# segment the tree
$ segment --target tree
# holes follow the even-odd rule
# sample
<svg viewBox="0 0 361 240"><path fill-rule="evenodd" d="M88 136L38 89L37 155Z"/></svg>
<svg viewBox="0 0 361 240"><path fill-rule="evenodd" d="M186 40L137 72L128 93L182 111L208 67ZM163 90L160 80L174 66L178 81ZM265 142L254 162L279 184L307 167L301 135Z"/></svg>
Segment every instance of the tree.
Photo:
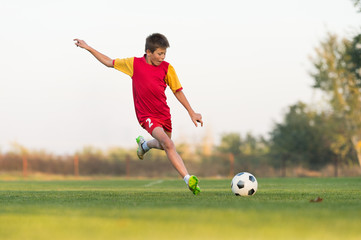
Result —
<svg viewBox="0 0 361 240"><path fill-rule="evenodd" d="M221 139L221 143L219 147L217 148L222 152L228 154L229 157L230 167L229 175L232 176L234 175L234 166L235 156L240 155L241 151L240 152L241 142L241 137L239 133L229 133L227 134L223 134Z"/></svg>
<svg viewBox="0 0 361 240"><path fill-rule="evenodd" d="M219 147L220 152L231 153L235 155L239 155L241 153L240 148L242 142L241 141L241 137L239 133L225 133L227 134L222 134L221 139L221 143Z"/></svg>
<svg viewBox="0 0 361 240"><path fill-rule="evenodd" d="M257 137L248 132L245 137L241 142L241 147L240 145L241 151L241 153L244 155L255 156L266 154L268 151L268 143L263 136L259 136Z"/></svg>
<svg viewBox="0 0 361 240"><path fill-rule="evenodd" d="M361 34L357 34L350 43L346 45L346 53L347 57L346 58L348 71L355 74L357 85L360 89L361 85Z"/></svg>
<svg viewBox="0 0 361 240"><path fill-rule="evenodd" d="M359 0L351 0L354 2L354 6L358 9L359 12L361 12L361 1Z"/></svg>
<svg viewBox="0 0 361 240"><path fill-rule="evenodd" d="M277 123L270 134L270 156L275 160L274 163L282 168L282 175L286 176L286 168L289 164L302 166L313 169L318 169L327 164L335 157L329 149L328 133L329 121L329 116L323 113L318 113L309 109L305 103L299 102L298 103L289 107L288 111L285 115L282 123Z"/></svg>
<svg viewBox="0 0 361 240"><path fill-rule="evenodd" d="M334 124L337 124L338 134L343 134L333 139L338 139L333 145L333 151L339 153L343 149L345 144L351 144L353 149L358 153L357 157L360 167L361 165L361 94L360 90L361 82L359 76L360 57L354 54L359 53L357 46L359 39L361 38L357 37L352 41L345 39L340 40L335 34L328 34L326 40L322 42L316 50L316 58L312 60L315 70L311 75L314 79L315 83L313 87L322 91L326 97L332 110ZM347 154L342 154L338 156L344 161ZM344 139L342 145L339 139ZM336 150L337 146L341 149Z"/></svg>

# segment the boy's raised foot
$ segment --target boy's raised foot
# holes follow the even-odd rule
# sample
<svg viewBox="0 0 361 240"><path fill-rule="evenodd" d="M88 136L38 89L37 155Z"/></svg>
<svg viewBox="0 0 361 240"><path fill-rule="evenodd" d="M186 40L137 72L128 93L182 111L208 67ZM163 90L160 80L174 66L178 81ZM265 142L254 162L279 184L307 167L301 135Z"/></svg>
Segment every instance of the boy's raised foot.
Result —
<svg viewBox="0 0 361 240"><path fill-rule="evenodd" d="M136 139L136 141L138 145L137 154L139 159L142 160L143 160L143 159L145 152L142 146L142 145L145 141L144 137L142 136L138 136Z"/></svg>
<svg viewBox="0 0 361 240"><path fill-rule="evenodd" d="M188 185L189 189L191 190L194 195L196 195L200 193L201 191L198 185L199 180L198 179L196 176L192 175L189 180Z"/></svg>

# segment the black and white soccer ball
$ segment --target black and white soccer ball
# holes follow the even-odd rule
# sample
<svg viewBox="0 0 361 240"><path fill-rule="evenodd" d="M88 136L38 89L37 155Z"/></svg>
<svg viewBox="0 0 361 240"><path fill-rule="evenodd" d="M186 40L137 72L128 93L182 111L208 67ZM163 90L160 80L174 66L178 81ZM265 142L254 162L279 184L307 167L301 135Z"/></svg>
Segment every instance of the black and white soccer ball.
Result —
<svg viewBox="0 0 361 240"><path fill-rule="evenodd" d="M245 172L241 172L234 176L234 177L231 182L231 188L233 193L238 196L250 196L255 194L257 190L258 186L258 183L256 178L251 173Z"/></svg>

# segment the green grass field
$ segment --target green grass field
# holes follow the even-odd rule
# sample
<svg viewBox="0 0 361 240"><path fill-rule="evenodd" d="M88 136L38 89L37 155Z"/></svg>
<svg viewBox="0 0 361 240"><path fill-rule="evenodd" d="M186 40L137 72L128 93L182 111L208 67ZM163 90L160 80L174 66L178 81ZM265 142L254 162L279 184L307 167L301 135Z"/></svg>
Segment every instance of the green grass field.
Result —
<svg viewBox="0 0 361 240"><path fill-rule="evenodd" d="M230 180L217 180L201 179L200 185L203 191L200 196L193 196L182 180L88 180L78 181L68 180L46 181L0 181L0 239L78 239L214 239L361 239L361 178L314 178L278 179L258 179L259 185L258 193L251 197L235 197L230 190ZM324 199L320 203L310 203L310 200L319 196Z"/></svg>

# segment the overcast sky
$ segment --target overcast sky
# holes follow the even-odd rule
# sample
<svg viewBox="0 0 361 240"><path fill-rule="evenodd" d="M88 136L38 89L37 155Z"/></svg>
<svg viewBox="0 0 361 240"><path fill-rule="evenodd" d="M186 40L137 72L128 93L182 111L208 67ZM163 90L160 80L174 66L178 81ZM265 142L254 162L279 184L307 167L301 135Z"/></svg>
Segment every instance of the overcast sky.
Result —
<svg viewBox="0 0 361 240"><path fill-rule="evenodd" d="M237 132L244 136L247 132L267 137L275 122L281 121L288 106L300 101L311 104L315 101L312 87L312 80L308 73L312 68L308 57L314 54L314 48L331 32L348 38L360 32L361 14L356 11L351 0L282 0L238 1L224 0L140 1L104 0L100 1L68 0L57 1L23 0L0 1L0 151L7 151L13 142L17 142L31 149L43 149L57 154L72 153L88 145L105 149L116 146L135 147L135 139L140 133L150 140L149 135L139 126L135 116L130 78L122 73L102 65L85 50L75 47L73 38L84 39L88 44L111 58L143 56L145 39L152 32L160 32L167 36L171 46L168 50L166 60L174 66L192 107L203 115L204 127L195 128L184 108L177 101L168 88L167 95L173 119L173 134L175 142L187 141L193 143L199 142L207 134L212 135L216 144L222 133Z"/></svg>

